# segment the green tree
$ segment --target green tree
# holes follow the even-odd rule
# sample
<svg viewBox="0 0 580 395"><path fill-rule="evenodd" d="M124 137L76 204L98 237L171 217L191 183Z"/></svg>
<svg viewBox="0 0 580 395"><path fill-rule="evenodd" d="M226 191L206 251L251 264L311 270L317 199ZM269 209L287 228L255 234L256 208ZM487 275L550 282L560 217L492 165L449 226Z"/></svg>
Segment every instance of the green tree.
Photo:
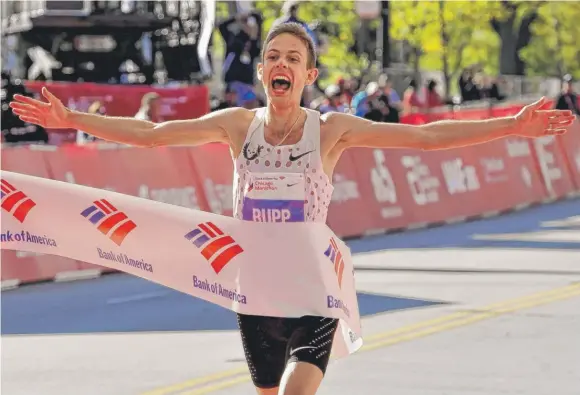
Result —
<svg viewBox="0 0 580 395"><path fill-rule="evenodd" d="M368 62L350 51L355 39L355 34L359 21L354 9L354 1L309 1L300 3L298 17L308 23L319 21L327 27L331 32L320 56L320 60L326 72L321 75L321 82L323 86L332 81L336 81L338 76L358 76L368 66ZM276 19L282 17L282 7L285 1L276 0L254 1L254 7L261 12L263 19L263 40ZM221 21L229 17L231 10L227 1L218 1L216 7L216 26ZM224 57L224 44L216 27L213 42L213 56Z"/></svg>
<svg viewBox="0 0 580 395"><path fill-rule="evenodd" d="M434 29L438 22L437 17L437 4L432 2L413 0L415 1L409 1L391 2L390 33L392 39L402 41L406 43L410 50L408 60L412 65L414 71L417 75L420 70L422 57L427 53L439 48L434 38Z"/></svg>
<svg viewBox="0 0 580 395"><path fill-rule="evenodd" d="M225 54L225 44L222 38L218 29L219 23L229 18L230 13L228 7L228 2L222 1L218 1L216 4L216 13L215 26L212 37L212 44L211 49L212 53L212 57L217 58L223 58Z"/></svg>
<svg viewBox="0 0 580 395"><path fill-rule="evenodd" d="M438 12L439 22L434 29L438 31L438 43L440 47L437 51L433 51L434 64L437 56L441 60L439 69L443 71L446 86L450 88L450 81L456 79L464 68L473 64L479 64L488 74L497 71L497 65L494 61L499 45L499 40L495 39L489 24L490 19L495 15L500 15L501 11L497 6L497 2L484 1L462 2L453 2L438 0Z"/></svg>
<svg viewBox="0 0 580 395"><path fill-rule="evenodd" d="M543 75L561 77L568 73L572 74L576 78L580 78L580 44L577 40L580 36L580 5L569 2L554 1L542 4L537 11L537 17L531 26L532 37L528 45L520 51L520 56L526 64L526 74L531 75Z"/></svg>
<svg viewBox="0 0 580 395"><path fill-rule="evenodd" d="M511 1L503 0L497 3L501 6L501 13L490 20L491 25L499 37L500 41L499 62L499 73L506 75L524 75L525 71L525 64L520 55L520 51L528 45L532 37L531 26L538 17L538 10L546 1Z"/></svg>
<svg viewBox="0 0 580 395"><path fill-rule="evenodd" d="M416 73L420 68L428 70L439 70L443 72L447 94L455 87L451 84L465 67L475 64L481 65L486 73L497 73L497 56L499 45L499 39L490 26L490 21L493 17L501 16L502 10L498 2L491 1L440 1L435 2L431 1L394 2L392 16L392 38L407 42L411 49L411 55L410 60Z"/></svg>
<svg viewBox="0 0 580 395"><path fill-rule="evenodd" d="M354 1L309 1L301 2L298 11L298 17L307 23L318 21L325 25L333 33L327 36L328 41L319 58L326 71L321 77L322 86L331 81L336 81L337 76L357 76L367 65L366 61L349 51L354 43L356 30L358 26L359 20L354 10ZM283 1L255 1L255 7L262 12L264 19L264 34L268 31L275 20L282 16L282 9Z"/></svg>

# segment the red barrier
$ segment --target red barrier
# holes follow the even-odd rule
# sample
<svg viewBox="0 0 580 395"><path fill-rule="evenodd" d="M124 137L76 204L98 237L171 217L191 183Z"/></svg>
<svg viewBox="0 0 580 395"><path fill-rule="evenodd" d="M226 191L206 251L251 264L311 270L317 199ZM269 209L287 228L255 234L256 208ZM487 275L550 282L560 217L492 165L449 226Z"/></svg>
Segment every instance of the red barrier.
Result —
<svg viewBox="0 0 580 395"><path fill-rule="evenodd" d="M369 200L367 198L369 181L360 177L357 171L358 163L356 163L353 157L353 152L345 151L334 169L333 180L334 190L332 196L332 202L329 208L327 220L328 225L339 235L346 237L361 235L373 228L373 220L371 213L367 206Z"/></svg>
<svg viewBox="0 0 580 395"><path fill-rule="evenodd" d="M543 180L548 198L559 198L566 195L574 190L573 179L568 166L569 161L565 158L566 153L563 148L559 139L553 136L548 136L529 141L534 148L535 159Z"/></svg>
<svg viewBox="0 0 580 395"><path fill-rule="evenodd" d="M74 110L85 112L93 101L100 100L106 109L106 115L117 116L134 116L140 108L142 98L146 93L154 92L160 95L161 99L160 115L162 120L183 119L197 118L209 112L209 89L204 85L179 88L157 88L148 86L114 85L87 83L49 83L34 81L28 81L25 86L29 91L39 93L44 85L68 107Z"/></svg>
<svg viewBox="0 0 580 395"><path fill-rule="evenodd" d="M489 211L504 210L522 203L538 201L544 199L544 189L528 140L506 139L460 149L428 152L400 150L368 150L358 149L352 151L363 202L361 207L370 212L371 225L366 225L368 230L373 229L378 230L403 227L413 224L438 222L457 217L471 217Z"/></svg>
<svg viewBox="0 0 580 395"><path fill-rule="evenodd" d="M410 188L406 174L401 168L402 151L394 150L379 150L355 149L351 152L356 171L356 177L359 181L360 193L370 217L370 223L366 229L371 232L384 229L404 227L412 223L419 222L420 210L413 210L412 195L414 188Z"/></svg>
<svg viewBox="0 0 580 395"><path fill-rule="evenodd" d="M189 150L188 154L190 158L193 168L198 176L198 181L200 186L200 190L204 191L208 206L210 211L221 215L231 216L233 212L232 179L233 179L233 165L229 149L225 144L212 144L202 147L196 147Z"/></svg>
<svg viewBox="0 0 580 395"><path fill-rule="evenodd" d="M208 207L203 191L196 185L197 175L193 172L186 148L180 148L137 149L131 148L109 149L99 149L93 146L68 146L46 153L48 167L54 179L113 191L171 204L207 211ZM92 265L82 263L84 268L92 267Z"/></svg>
<svg viewBox="0 0 580 395"><path fill-rule="evenodd" d="M462 148L461 159L464 169L471 165L478 179L476 183L466 183L455 189L465 189L472 190L473 194L462 194L470 201L465 203L471 206L471 210L458 215L472 216L483 212L509 209L520 204L538 202L546 197L545 190L540 173L536 165L536 159L529 140L521 138L507 138L475 146ZM446 168L449 173L454 174L453 168Z"/></svg>
<svg viewBox="0 0 580 395"><path fill-rule="evenodd" d="M46 153L48 167L54 179L108 190L190 208L204 210L208 209L203 192L196 188L197 175L193 172L186 149L178 148L137 149L131 148L109 149L98 149L94 146L66 146L51 152Z"/></svg>
<svg viewBox="0 0 580 395"><path fill-rule="evenodd" d="M2 169L17 172L24 174L46 178L53 178L50 173L46 164L45 151L43 147L24 146L7 149L3 149L0 156Z"/></svg>
<svg viewBox="0 0 580 395"><path fill-rule="evenodd" d="M429 109L429 112L423 113L415 113L402 116L400 120L402 123L416 125L420 125L442 120L474 120L510 116L517 114L522 109L521 105L509 104L511 105L502 105L500 106L494 105L483 108L463 108L457 111L453 110L451 111L444 110L445 107Z"/></svg>
<svg viewBox="0 0 580 395"><path fill-rule="evenodd" d="M207 87L203 85L169 89L144 86L114 85L87 83L49 83L34 81L28 81L26 85L27 90L38 94L43 86L47 86L53 94L61 100L68 108L86 113L90 104L97 100L104 104L106 115L131 117L135 116L139 109L143 95L149 92L154 92L160 94L160 118L152 121L157 122L178 119L188 119L200 117L210 111L209 102L209 92ZM76 131L72 134L70 130L54 130L50 130L51 136L57 134L66 141L74 141Z"/></svg>
<svg viewBox="0 0 580 395"><path fill-rule="evenodd" d="M333 203L329 209L328 224L341 237L353 237L388 229L408 227L415 224L439 222L459 217L470 217L562 196L580 188L580 121L562 137L536 139L508 138L465 148L439 151L356 149L345 152L335 169L333 177L334 186ZM190 148L167 148L141 149L98 144L85 146L45 147L41 150L33 147L2 149L2 169L101 188L183 206L232 216L232 160L227 146L219 144ZM59 272L91 268L95 266L50 256L38 256L2 251L3 264L2 279L18 279L23 282L51 279ZM512 113L519 111L514 107L497 111ZM449 113L440 116L452 117L456 115Z"/></svg>
<svg viewBox="0 0 580 395"><path fill-rule="evenodd" d="M2 250L1 253L2 265L1 278L3 281L16 279L22 282L49 280L53 278L59 273L79 270L79 263L76 261L56 256L44 255L22 252ZM19 148L7 149L2 150L1 163L3 169L30 175L46 178L53 178L46 165L45 152L24 147Z"/></svg>
<svg viewBox="0 0 580 395"><path fill-rule="evenodd" d="M558 138L561 149L565 152L566 165L573 181L576 190L580 190L580 118L577 118L570 132L563 135Z"/></svg>

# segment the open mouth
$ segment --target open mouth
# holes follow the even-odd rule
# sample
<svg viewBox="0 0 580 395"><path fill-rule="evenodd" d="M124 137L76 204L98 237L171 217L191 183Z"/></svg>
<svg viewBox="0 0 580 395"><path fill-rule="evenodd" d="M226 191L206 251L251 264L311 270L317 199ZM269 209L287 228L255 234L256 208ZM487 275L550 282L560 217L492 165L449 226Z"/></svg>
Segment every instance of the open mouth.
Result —
<svg viewBox="0 0 580 395"><path fill-rule="evenodd" d="M273 90L277 93L281 93L285 92L289 90L291 86L291 83L289 78L284 76L275 76L272 80L271 85Z"/></svg>

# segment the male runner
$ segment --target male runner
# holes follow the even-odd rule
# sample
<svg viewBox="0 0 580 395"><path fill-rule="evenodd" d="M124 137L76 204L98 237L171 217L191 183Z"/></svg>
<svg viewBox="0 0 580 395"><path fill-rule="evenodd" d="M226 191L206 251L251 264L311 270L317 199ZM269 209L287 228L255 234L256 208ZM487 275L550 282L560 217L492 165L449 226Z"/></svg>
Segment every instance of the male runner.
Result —
<svg viewBox="0 0 580 395"><path fill-rule="evenodd" d="M313 83L319 74L315 66L315 49L309 34L298 24L288 23L275 26L267 36L257 74L265 89L268 107L255 110L233 108L216 111L197 119L164 122L159 124L135 119L108 117L71 111L44 87L42 93L48 104L17 94L10 106L21 119L48 128L69 128L82 130L106 140L142 147L189 145L193 146L217 142L228 144L234 161L234 216L244 220L268 221L264 208L271 207L271 198L252 188L253 182L272 173L289 175L290 180L278 189L281 195L274 196L274 205L283 205L304 198L304 207L287 206L288 215L284 220L325 222L332 191L331 183L333 170L343 151L350 147L411 148L426 150L445 149L481 143L511 135L534 137L564 133L575 118L570 111L547 110L544 98L523 108L516 116L474 121L442 121L420 126L374 122L343 113L328 113L323 115L299 106L304 87ZM281 318L239 315L238 320L247 361L258 395L315 394L326 370L337 322L323 317ZM269 257L264 257L265 264L274 264Z"/></svg>

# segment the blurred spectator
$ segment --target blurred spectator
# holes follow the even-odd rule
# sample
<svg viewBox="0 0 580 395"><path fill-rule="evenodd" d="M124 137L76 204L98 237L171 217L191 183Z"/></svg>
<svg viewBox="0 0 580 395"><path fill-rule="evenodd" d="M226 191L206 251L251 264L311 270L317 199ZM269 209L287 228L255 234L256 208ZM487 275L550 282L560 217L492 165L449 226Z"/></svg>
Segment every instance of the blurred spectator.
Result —
<svg viewBox="0 0 580 395"><path fill-rule="evenodd" d="M467 67L463 72L459 79L458 84L460 89L461 97L463 102L478 100L480 100L480 93L478 88L475 83L473 70Z"/></svg>
<svg viewBox="0 0 580 395"><path fill-rule="evenodd" d="M252 91L248 91L240 98L241 106L247 109L255 109L261 107L265 106L264 105L263 101L259 99L257 95Z"/></svg>
<svg viewBox="0 0 580 395"><path fill-rule="evenodd" d="M255 78L254 67L255 59L259 57L260 51L260 42L262 21L260 13L254 12L250 14L240 14L223 22L219 26L219 30L225 42L226 46L225 56L223 68L223 80L230 88L236 90L239 99L249 91L253 91L254 76ZM237 105L242 105L239 101Z"/></svg>
<svg viewBox="0 0 580 395"><path fill-rule="evenodd" d="M224 92L224 100L220 101L218 106L213 109L215 110L219 110L234 107L236 107L238 102L237 93L232 87L228 86L227 86Z"/></svg>
<svg viewBox="0 0 580 395"><path fill-rule="evenodd" d="M398 109L394 107L390 104L390 97L384 94L382 94L375 99L369 102L369 110L364 116L364 118L377 122L398 123L400 122L399 113Z"/></svg>
<svg viewBox="0 0 580 395"><path fill-rule="evenodd" d="M420 99L418 93L418 85L415 79L411 79L408 84L408 86L403 95L402 109L403 115L410 114L419 111L424 107L424 103Z"/></svg>
<svg viewBox="0 0 580 395"><path fill-rule="evenodd" d="M76 142L79 146L87 143L94 142L98 140L96 137L89 134L81 130L77 130L76 137ZM95 101L88 107L87 113L91 114L106 115L106 109L100 101Z"/></svg>
<svg viewBox="0 0 580 395"><path fill-rule="evenodd" d="M354 96L355 95L352 82L341 77L337 80L337 86L339 87L341 99L343 103L351 103Z"/></svg>
<svg viewBox="0 0 580 395"><path fill-rule="evenodd" d="M160 95L154 92L149 92L142 97L141 102L141 106L140 108L134 117L135 119L151 121L156 122L161 122L160 111Z"/></svg>
<svg viewBox="0 0 580 395"><path fill-rule="evenodd" d="M563 88L562 92L558 98L556 104L555 108L559 110L570 110L575 114L580 116L580 109L578 103L578 95L573 92L572 82L573 83L571 75L566 75L563 80Z"/></svg>
<svg viewBox="0 0 580 395"><path fill-rule="evenodd" d="M272 26L285 23L296 23L301 25L305 29L312 39L314 44L314 49L317 55L315 65L319 70L319 77L314 81L313 85L305 87L300 105L303 106L312 106L313 96L313 90L323 91L320 82L326 72L325 67L320 62L320 56L323 50L322 45L328 41L320 30L320 24L317 20L310 25L305 21L298 18L298 13L299 1L293 0L286 0L283 5L281 11L283 15L279 18L275 20Z"/></svg>
<svg viewBox="0 0 580 395"><path fill-rule="evenodd" d="M391 104L389 96L382 96L378 99L382 104L381 111L383 115L382 122L391 123L400 123L399 109Z"/></svg>
<svg viewBox="0 0 580 395"><path fill-rule="evenodd" d="M429 80L426 88L425 101L425 108L429 109L441 106L445 104L438 92L436 90L437 84L436 80Z"/></svg>
<svg viewBox="0 0 580 395"><path fill-rule="evenodd" d="M299 5L297 1L286 1L283 6L282 9L283 16L274 21L273 26L283 23L297 23L303 26L308 33L311 37L315 45L316 50L319 46L318 37L305 21L299 19L297 14Z"/></svg>
<svg viewBox="0 0 580 395"><path fill-rule="evenodd" d="M354 95L351 104L351 108L353 109L356 116L363 117L371 110L369 103L378 97L380 94L379 86L377 82L369 82L364 91L361 91Z"/></svg>
<svg viewBox="0 0 580 395"><path fill-rule="evenodd" d="M346 112L347 108L342 101L341 93L340 88L336 85L330 85L324 91L325 95L325 99L319 109L320 113L323 114L329 112L339 112L343 113Z"/></svg>
<svg viewBox="0 0 580 395"><path fill-rule="evenodd" d="M387 75L383 74L379 77L378 82L379 86L382 92L381 96L386 96L389 103L392 107L400 108L401 104L401 100L399 94L392 88L392 84Z"/></svg>
<svg viewBox="0 0 580 395"><path fill-rule="evenodd" d="M503 100L504 96L500 94L499 87L498 88L497 80L486 75L483 79L483 84L480 93L481 98L494 99L498 101Z"/></svg>

